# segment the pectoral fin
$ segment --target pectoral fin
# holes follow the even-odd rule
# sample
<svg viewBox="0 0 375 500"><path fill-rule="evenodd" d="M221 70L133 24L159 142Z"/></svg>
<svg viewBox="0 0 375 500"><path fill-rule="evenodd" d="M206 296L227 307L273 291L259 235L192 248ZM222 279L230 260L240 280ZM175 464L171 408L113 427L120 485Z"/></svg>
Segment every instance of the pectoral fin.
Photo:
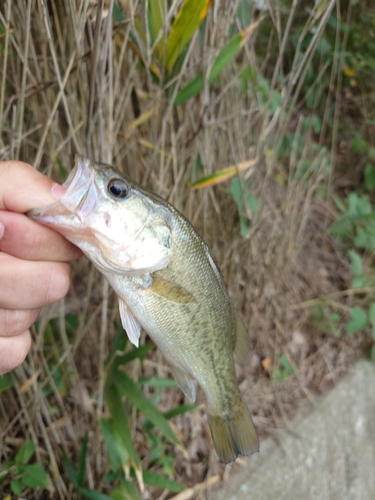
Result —
<svg viewBox="0 0 375 500"><path fill-rule="evenodd" d="M196 396L196 388L194 379L186 372L179 368L173 365L170 365L173 375L176 381L180 388L189 399L193 402L195 402Z"/></svg>
<svg viewBox="0 0 375 500"><path fill-rule="evenodd" d="M249 335L246 329L244 324L236 311L236 330L235 335L236 339L235 344L234 353L238 361L243 365L248 365L250 362L253 350L252 343Z"/></svg>
<svg viewBox="0 0 375 500"><path fill-rule="evenodd" d="M164 279L156 275L152 275L153 280L152 285L147 289L150 291L172 302L180 304L196 303L195 297L186 289L170 281Z"/></svg>
<svg viewBox="0 0 375 500"><path fill-rule="evenodd" d="M141 327L129 309L124 301L119 297L119 308L122 325L126 332L131 343L137 347L139 346L139 342Z"/></svg>

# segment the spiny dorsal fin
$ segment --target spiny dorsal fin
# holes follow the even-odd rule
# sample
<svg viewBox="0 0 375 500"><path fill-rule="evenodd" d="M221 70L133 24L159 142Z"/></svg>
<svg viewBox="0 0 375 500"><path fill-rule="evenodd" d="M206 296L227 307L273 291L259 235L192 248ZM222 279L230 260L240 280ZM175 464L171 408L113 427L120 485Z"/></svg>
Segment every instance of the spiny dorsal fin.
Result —
<svg viewBox="0 0 375 500"><path fill-rule="evenodd" d="M156 275L152 275L152 284L146 289L172 302L180 304L196 303L195 297L186 289L177 284L170 281L164 279Z"/></svg>
<svg viewBox="0 0 375 500"><path fill-rule="evenodd" d="M252 355L253 349L251 340L243 322L240 317L236 310L236 326L235 337L236 339L235 344L234 353L238 361L243 365L249 365L250 361Z"/></svg>
<svg viewBox="0 0 375 500"><path fill-rule="evenodd" d="M170 365L171 370L176 381L180 388L189 399L193 402L195 402L196 396L196 388L194 379L186 372L179 368L173 365Z"/></svg>

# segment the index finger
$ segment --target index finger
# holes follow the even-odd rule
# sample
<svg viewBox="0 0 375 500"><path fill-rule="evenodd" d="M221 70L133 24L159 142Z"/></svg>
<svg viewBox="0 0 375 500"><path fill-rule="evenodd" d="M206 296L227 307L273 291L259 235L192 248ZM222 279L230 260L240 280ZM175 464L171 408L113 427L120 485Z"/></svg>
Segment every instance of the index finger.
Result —
<svg viewBox="0 0 375 500"><path fill-rule="evenodd" d="M0 209L3 209L15 212L24 213L34 208L38 208L52 203L63 194L64 189L26 163L19 161L5 161L0 163Z"/></svg>

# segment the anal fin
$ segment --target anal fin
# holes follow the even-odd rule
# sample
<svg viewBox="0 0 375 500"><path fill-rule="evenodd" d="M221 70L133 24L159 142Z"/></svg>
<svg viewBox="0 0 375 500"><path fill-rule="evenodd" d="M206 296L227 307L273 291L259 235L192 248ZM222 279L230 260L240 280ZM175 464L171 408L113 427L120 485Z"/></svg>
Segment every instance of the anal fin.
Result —
<svg viewBox="0 0 375 500"><path fill-rule="evenodd" d="M235 342L234 353L238 361L243 365L248 365L251 359L253 350L252 342L243 322L240 317L236 310L236 327L235 336L236 340Z"/></svg>
<svg viewBox="0 0 375 500"><path fill-rule="evenodd" d="M173 365L170 365L171 370L176 381L180 388L189 399L194 403L196 399L196 388L194 379L186 372L179 368Z"/></svg>
<svg viewBox="0 0 375 500"><path fill-rule="evenodd" d="M139 341L141 328L140 324L136 320L126 304L120 297L118 297L119 303L119 309L122 325L126 332L131 343L137 347L139 346Z"/></svg>

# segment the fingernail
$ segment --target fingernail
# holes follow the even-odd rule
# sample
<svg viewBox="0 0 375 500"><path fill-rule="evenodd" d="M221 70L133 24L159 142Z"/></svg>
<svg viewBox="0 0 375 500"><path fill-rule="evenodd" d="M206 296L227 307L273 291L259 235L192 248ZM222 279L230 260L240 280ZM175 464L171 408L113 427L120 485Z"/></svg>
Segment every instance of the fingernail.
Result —
<svg viewBox="0 0 375 500"><path fill-rule="evenodd" d="M5 226L4 225L1 221L0 224L0 239L3 237L4 231Z"/></svg>
<svg viewBox="0 0 375 500"><path fill-rule="evenodd" d="M54 198L56 199L60 199L66 191L68 189L64 187L57 183L54 183L51 189L51 193Z"/></svg>

